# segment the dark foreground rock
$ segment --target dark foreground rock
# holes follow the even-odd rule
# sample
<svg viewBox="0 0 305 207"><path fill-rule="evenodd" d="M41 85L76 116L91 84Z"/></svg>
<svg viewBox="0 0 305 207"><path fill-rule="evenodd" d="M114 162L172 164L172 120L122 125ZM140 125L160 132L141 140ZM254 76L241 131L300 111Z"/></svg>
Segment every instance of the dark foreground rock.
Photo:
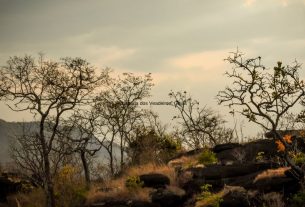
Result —
<svg viewBox="0 0 305 207"><path fill-rule="evenodd" d="M220 144L215 146L212 150L214 153L218 153L226 150L230 150L238 147L241 147L242 145L238 143L229 143L225 144Z"/></svg>
<svg viewBox="0 0 305 207"><path fill-rule="evenodd" d="M255 181L256 176L263 172L264 171L257 171L259 172L252 173L242 176L230 177L228 178L210 179L199 178L193 179L183 185L183 189L187 192L188 195L190 195L201 192L201 186L208 184L212 185L212 187L211 191L214 193L219 191L223 189L226 185L233 186L240 186L248 189L253 188L254 184L254 179Z"/></svg>
<svg viewBox="0 0 305 207"><path fill-rule="evenodd" d="M258 153L263 153L264 160L268 160L278 155L277 147L273 139L261 139L257 140L243 144L234 143L220 144L211 149L216 155L219 162L223 164L235 162L240 163L255 162L257 157ZM197 149L186 152L181 153L169 160L169 162L184 156L187 157L199 154L204 150L202 147L201 149ZM305 142L303 139L303 142L297 145L304 146L304 152L305 150Z"/></svg>
<svg viewBox="0 0 305 207"><path fill-rule="evenodd" d="M160 205L160 207L176 207L183 206L183 204L186 198L185 195L185 193L179 193L166 189L159 189L151 193L151 197L152 203L154 203Z"/></svg>
<svg viewBox="0 0 305 207"><path fill-rule="evenodd" d="M93 204L88 207L161 207L158 205L147 201L131 200L124 200L110 199L108 200L94 204Z"/></svg>
<svg viewBox="0 0 305 207"><path fill-rule="evenodd" d="M253 189L258 190L265 193L270 192L281 192L285 194L286 195L293 194L300 190L301 187L297 180L283 176L279 177L270 177L262 179L259 180L254 182L253 185L250 186L249 189Z"/></svg>
<svg viewBox="0 0 305 207"><path fill-rule="evenodd" d="M256 163L236 164L224 166L218 165L212 165L207 167L201 168L193 168L187 169L193 174L193 178L203 178L208 180L209 179L217 179L233 177L241 176L268 169L270 169L278 167L278 165L274 163L270 162L265 162L267 163Z"/></svg>
<svg viewBox="0 0 305 207"><path fill-rule="evenodd" d="M165 186L170 184L170 179L165 175L157 173L152 173L148 174L144 174L139 176L141 182L142 181L144 183L143 187L149 187L157 189L158 188L165 188Z"/></svg>
<svg viewBox="0 0 305 207"><path fill-rule="evenodd" d="M220 204L220 207L250 207L249 197L247 192L245 189L241 188L233 188L232 190L228 190L228 192L223 196L222 201Z"/></svg>
<svg viewBox="0 0 305 207"><path fill-rule="evenodd" d="M260 139L262 140L258 140L247 143L242 145L238 144L228 144L218 145L213 148L214 153L215 152L218 159L221 163L224 163L229 160L235 162L245 163L246 162L251 162L256 161L256 160L258 153L263 153L264 157L264 159L268 160L269 159L276 156L278 154L277 149L277 147L274 141L275 140L265 139Z"/></svg>
<svg viewBox="0 0 305 207"><path fill-rule="evenodd" d="M34 187L31 182L24 178L22 176L15 173L2 173L0 176L0 202L6 202L6 199L8 195L13 194L19 192L27 192L31 191Z"/></svg>
<svg viewBox="0 0 305 207"><path fill-rule="evenodd" d="M2 172L0 175L0 203L4 203L7 202L7 196L12 195L10 194L15 194L20 192L25 193L31 192L33 189L37 187L31 180L19 173L13 172Z"/></svg>
<svg viewBox="0 0 305 207"><path fill-rule="evenodd" d="M0 202L6 202L6 198L9 194L17 192L21 187L21 183L17 182L17 183L12 181L6 177L2 176L0 176Z"/></svg>

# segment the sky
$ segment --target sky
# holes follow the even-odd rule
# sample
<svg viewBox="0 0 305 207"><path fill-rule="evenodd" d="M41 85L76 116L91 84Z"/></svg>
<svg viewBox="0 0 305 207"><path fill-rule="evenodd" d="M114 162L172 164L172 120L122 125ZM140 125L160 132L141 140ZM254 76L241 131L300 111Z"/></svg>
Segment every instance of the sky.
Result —
<svg viewBox="0 0 305 207"><path fill-rule="evenodd" d="M27 54L35 56L41 51L48 57L56 60L62 57L83 57L98 68L110 67L117 72L131 72L141 75L151 72L155 85L152 91L151 101L167 101L170 90L178 91L185 90L201 103L199 105L210 107L222 114L230 121L227 108L218 105L215 97L218 91L224 89L229 82L223 74L232 67L224 61L231 51L236 51L237 47L249 57L261 56L266 66L272 67L279 59L288 65L296 60L301 63L305 64L305 0L155 0L25 0L0 0L0 66L5 65L10 56ZM12 113L4 103L0 103L0 118L9 121L16 121L29 120L31 116L25 113ZM170 121L174 111L168 106L154 106L164 122Z"/></svg>

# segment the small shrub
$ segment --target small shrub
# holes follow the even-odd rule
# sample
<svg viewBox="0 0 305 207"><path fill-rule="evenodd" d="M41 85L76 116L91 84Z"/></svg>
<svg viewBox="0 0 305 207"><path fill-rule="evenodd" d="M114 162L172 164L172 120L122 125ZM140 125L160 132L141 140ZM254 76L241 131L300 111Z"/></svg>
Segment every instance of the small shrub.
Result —
<svg viewBox="0 0 305 207"><path fill-rule="evenodd" d="M204 184L206 185L201 186L201 190L202 190L201 194L197 196L197 201L200 201L196 203L196 207L201 207L205 206L218 207L220 206L220 204L223 200L221 196L217 194L213 194L210 190L212 187L212 185L208 184Z"/></svg>
<svg viewBox="0 0 305 207"><path fill-rule="evenodd" d="M126 187L130 190L135 190L140 188L145 184L140 180L139 176L131 176L127 177L125 184Z"/></svg>
<svg viewBox="0 0 305 207"><path fill-rule="evenodd" d="M258 152L255 159L257 162L260 162L265 160L265 153L263 152Z"/></svg>
<svg viewBox="0 0 305 207"><path fill-rule="evenodd" d="M303 206L305 202L305 191L301 191L297 193L292 197L291 202L291 206L294 207Z"/></svg>
<svg viewBox="0 0 305 207"><path fill-rule="evenodd" d="M206 148L205 148L201 154L200 154L198 158L198 162L201 164L208 165L217 163L217 161L218 161L215 153L214 153L210 150Z"/></svg>
<svg viewBox="0 0 305 207"><path fill-rule="evenodd" d="M201 194L197 197L197 200L201 200L205 199L213 194L210 192L210 191L212 187L212 185L208 184L203 184L205 185L201 186L201 192L202 190Z"/></svg>
<svg viewBox="0 0 305 207"><path fill-rule="evenodd" d="M70 207L82 205L85 202L87 193L86 187L83 181L82 182L81 171L79 169L70 165L66 165L60 169L55 179L55 194L56 202L62 207Z"/></svg>
<svg viewBox="0 0 305 207"><path fill-rule="evenodd" d="M293 157L293 160L296 165L303 166L301 165L305 164L305 154L301 152L296 153Z"/></svg>
<svg viewBox="0 0 305 207"><path fill-rule="evenodd" d="M138 180L139 176L143 174L156 173L160 173L165 175L169 177L170 179L171 186L176 186L178 185L174 168L167 165L160 165L153 163L143 165L139 166L134 166L127 169L122 176L115 179L110 180L106 180L106 181L100 184L96 184L92 187L88 193L86 201L86 205L91 205L95 203L103 202L107 199L112 198L118 198L122 200L131 200L150 201L150 194L153 190L150 188L138 188L144 184L139 183L140 180ZM101 185L109 190L105 191L101 190ZM134 188L129 188L126 186L138 186Z"/></svg>

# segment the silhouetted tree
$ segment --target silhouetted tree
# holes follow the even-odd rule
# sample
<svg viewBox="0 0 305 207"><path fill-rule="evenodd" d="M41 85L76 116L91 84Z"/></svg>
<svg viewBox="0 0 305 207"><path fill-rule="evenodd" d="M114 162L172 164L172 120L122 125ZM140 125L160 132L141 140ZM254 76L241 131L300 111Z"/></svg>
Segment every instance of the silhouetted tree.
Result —
<svg viewBox="0 0 305 207"><path fill-rule="evenodd" d="M37 129L38 129L38 122L31 122L27 123L22 123L20 127L22 127L22 132L18 134L18 133L12 135L12 141L9 148L11 157L16 165L17 168L23 176L27 176L30 180L38 186L43 187L45 185L44 181L45 177L43 161L43 153ZM64 145L58 141L59 137L55 137L52 149L49 154L50 166L50 172L52 179L58 173L58 169L62 167L67 163L72 164L76 164L77 162L71 154L66 153L70 151L70 147L68 145Z"/></svg>
<svg viewBox="0 0 305 207"><path fill-rule="evenodd" d="M65 154L69 155L75 153L79 155L81 159L82 164L86 182L86 185L89 190L91 182L90 175L90 161L102 147L102 141L97 138L99 129L98 124L98 119L99 115L93 110L88 105L89 109L84 109L76 111L67 119L63 121L62 126L59 131L59 137L60 135L59 141L62 145L67 146L66 149Z"/></svg>
<svg viewBox="0 0 305 207"><path fill-rule="evenodd" d="M46 200L48 207L54 207L55 203L53 181L51 171L50 154L54 145L61 118L64 114L87 102L90 97L98 86L104 81L108 74L108 70L102 70L101 74L97 76L93 67L86 61L80 58L65 58L60 61L45 60L42 55L36 61L32 56L17 57L13 57L8 60L6 66L0 68L0 100L8 102L10 108L15 111L27 111L31 112L39 123L39 130L37 135L41 149L42 168L44 185L47 199ZM47 127L50 123L51 128Z"/></svg>
<svg viewBox="0 0 305 207"><path fill-rule="evenodd" d="M261 62L261 57L246 59L241 52L238 51L233 53L225 60L233 65L232 71L226 72L227 77L233 80L233 84L224 90L219 92L217 96L220 104L225 104L230 107L234 107L234 111L231 113L238 113L247 118L249 121L257 124L267 131L271 131L273 137L278 143L283 145L285 149L283 152L285 159L294 170L303 178L303 172L291 159L289 152L292 148L290 141L284 139L278 131L281 122L285 117L291 111L293 107L300 103L304 97L305 93L304 82L300 79L299 74L300 65L296 62L291 66L284 66L281 61L271 70L265 67Z"/></svg>
<svg viewBox="0 0 305 207"><path fill-rule="evenodd" d="M170 91L169 95L174 101L174 106L178 111L180 113L172 118L178 120L179 126L180 124L180 129L176 131L176 136L179 136L189 147L194 148L199 148L203 147L207 145L214 145L229 142L233 140L233 130L224 127L225 121L218 115L211 110L205 107L201 108L199 106L199 101L195 100L185 92L176 92Z"/></svg>
<svg viewBox="0 0 305 207"><path fill-rule="evenodd" d="M131 73L123 73L122 77L113 78L108 80L106 89L99 95L95 101L96 102L95 109L100 116L100 123L101 133L104 140L104 146L111 155L110 158L110 162L113 162L113 151L112 147L113 143L118 143L120 147L120 168L122 169L124 165L124 159L127 148L132 139L132 132L135 126L140 122L143 115L143 110L139 106L139 102L145 98L150 96L150 91L153 85L151 75L149 74L142 76L137 76Z"/></svg>

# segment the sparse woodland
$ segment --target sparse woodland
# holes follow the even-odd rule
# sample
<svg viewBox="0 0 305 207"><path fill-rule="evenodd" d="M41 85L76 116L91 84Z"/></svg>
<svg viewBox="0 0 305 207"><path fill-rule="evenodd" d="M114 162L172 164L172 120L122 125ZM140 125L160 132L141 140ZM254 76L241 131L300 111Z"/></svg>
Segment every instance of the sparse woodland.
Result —
<svg viewBox="0 0 305 207"><path fill-rule="evenodd" d="M117 75L109 68L98 69L82 58L66 58L56 61L50 60L42 55L35 57L27 56L10 58L5 66L0 68L0 99L13 111L27 111L33 115L34 124L31 129L24 125L22 135L16 136L11 148L11 156L14 161L14 172L7 173L7 169L1 169L2 173L0 183L8 189L0 195L4 206L28 207L129 206L154 206L158 207L201 206L304 206L305 200L304 181L305 171L305 112L301 110L305 107L305 84L299 73L302 65L296 62L290 66L278 61L274 67L264 66L262 57L248 58L238 50L229 56L226 61L232 68L226 71L226 76L232 83L216 95L219 104L230 108L232 115L238 114L254 124L260 126L266 138L238 144L237 128L228 128L225 120L219 113L208 106L203 106L186 91L167 91L177 114L173 114L173 123L162 123L157 112L142 108L138 103L150 97L153 86L153 74L139 75L125 73ZM107 153L102 162L97 158L102 150Z"/></svg>

